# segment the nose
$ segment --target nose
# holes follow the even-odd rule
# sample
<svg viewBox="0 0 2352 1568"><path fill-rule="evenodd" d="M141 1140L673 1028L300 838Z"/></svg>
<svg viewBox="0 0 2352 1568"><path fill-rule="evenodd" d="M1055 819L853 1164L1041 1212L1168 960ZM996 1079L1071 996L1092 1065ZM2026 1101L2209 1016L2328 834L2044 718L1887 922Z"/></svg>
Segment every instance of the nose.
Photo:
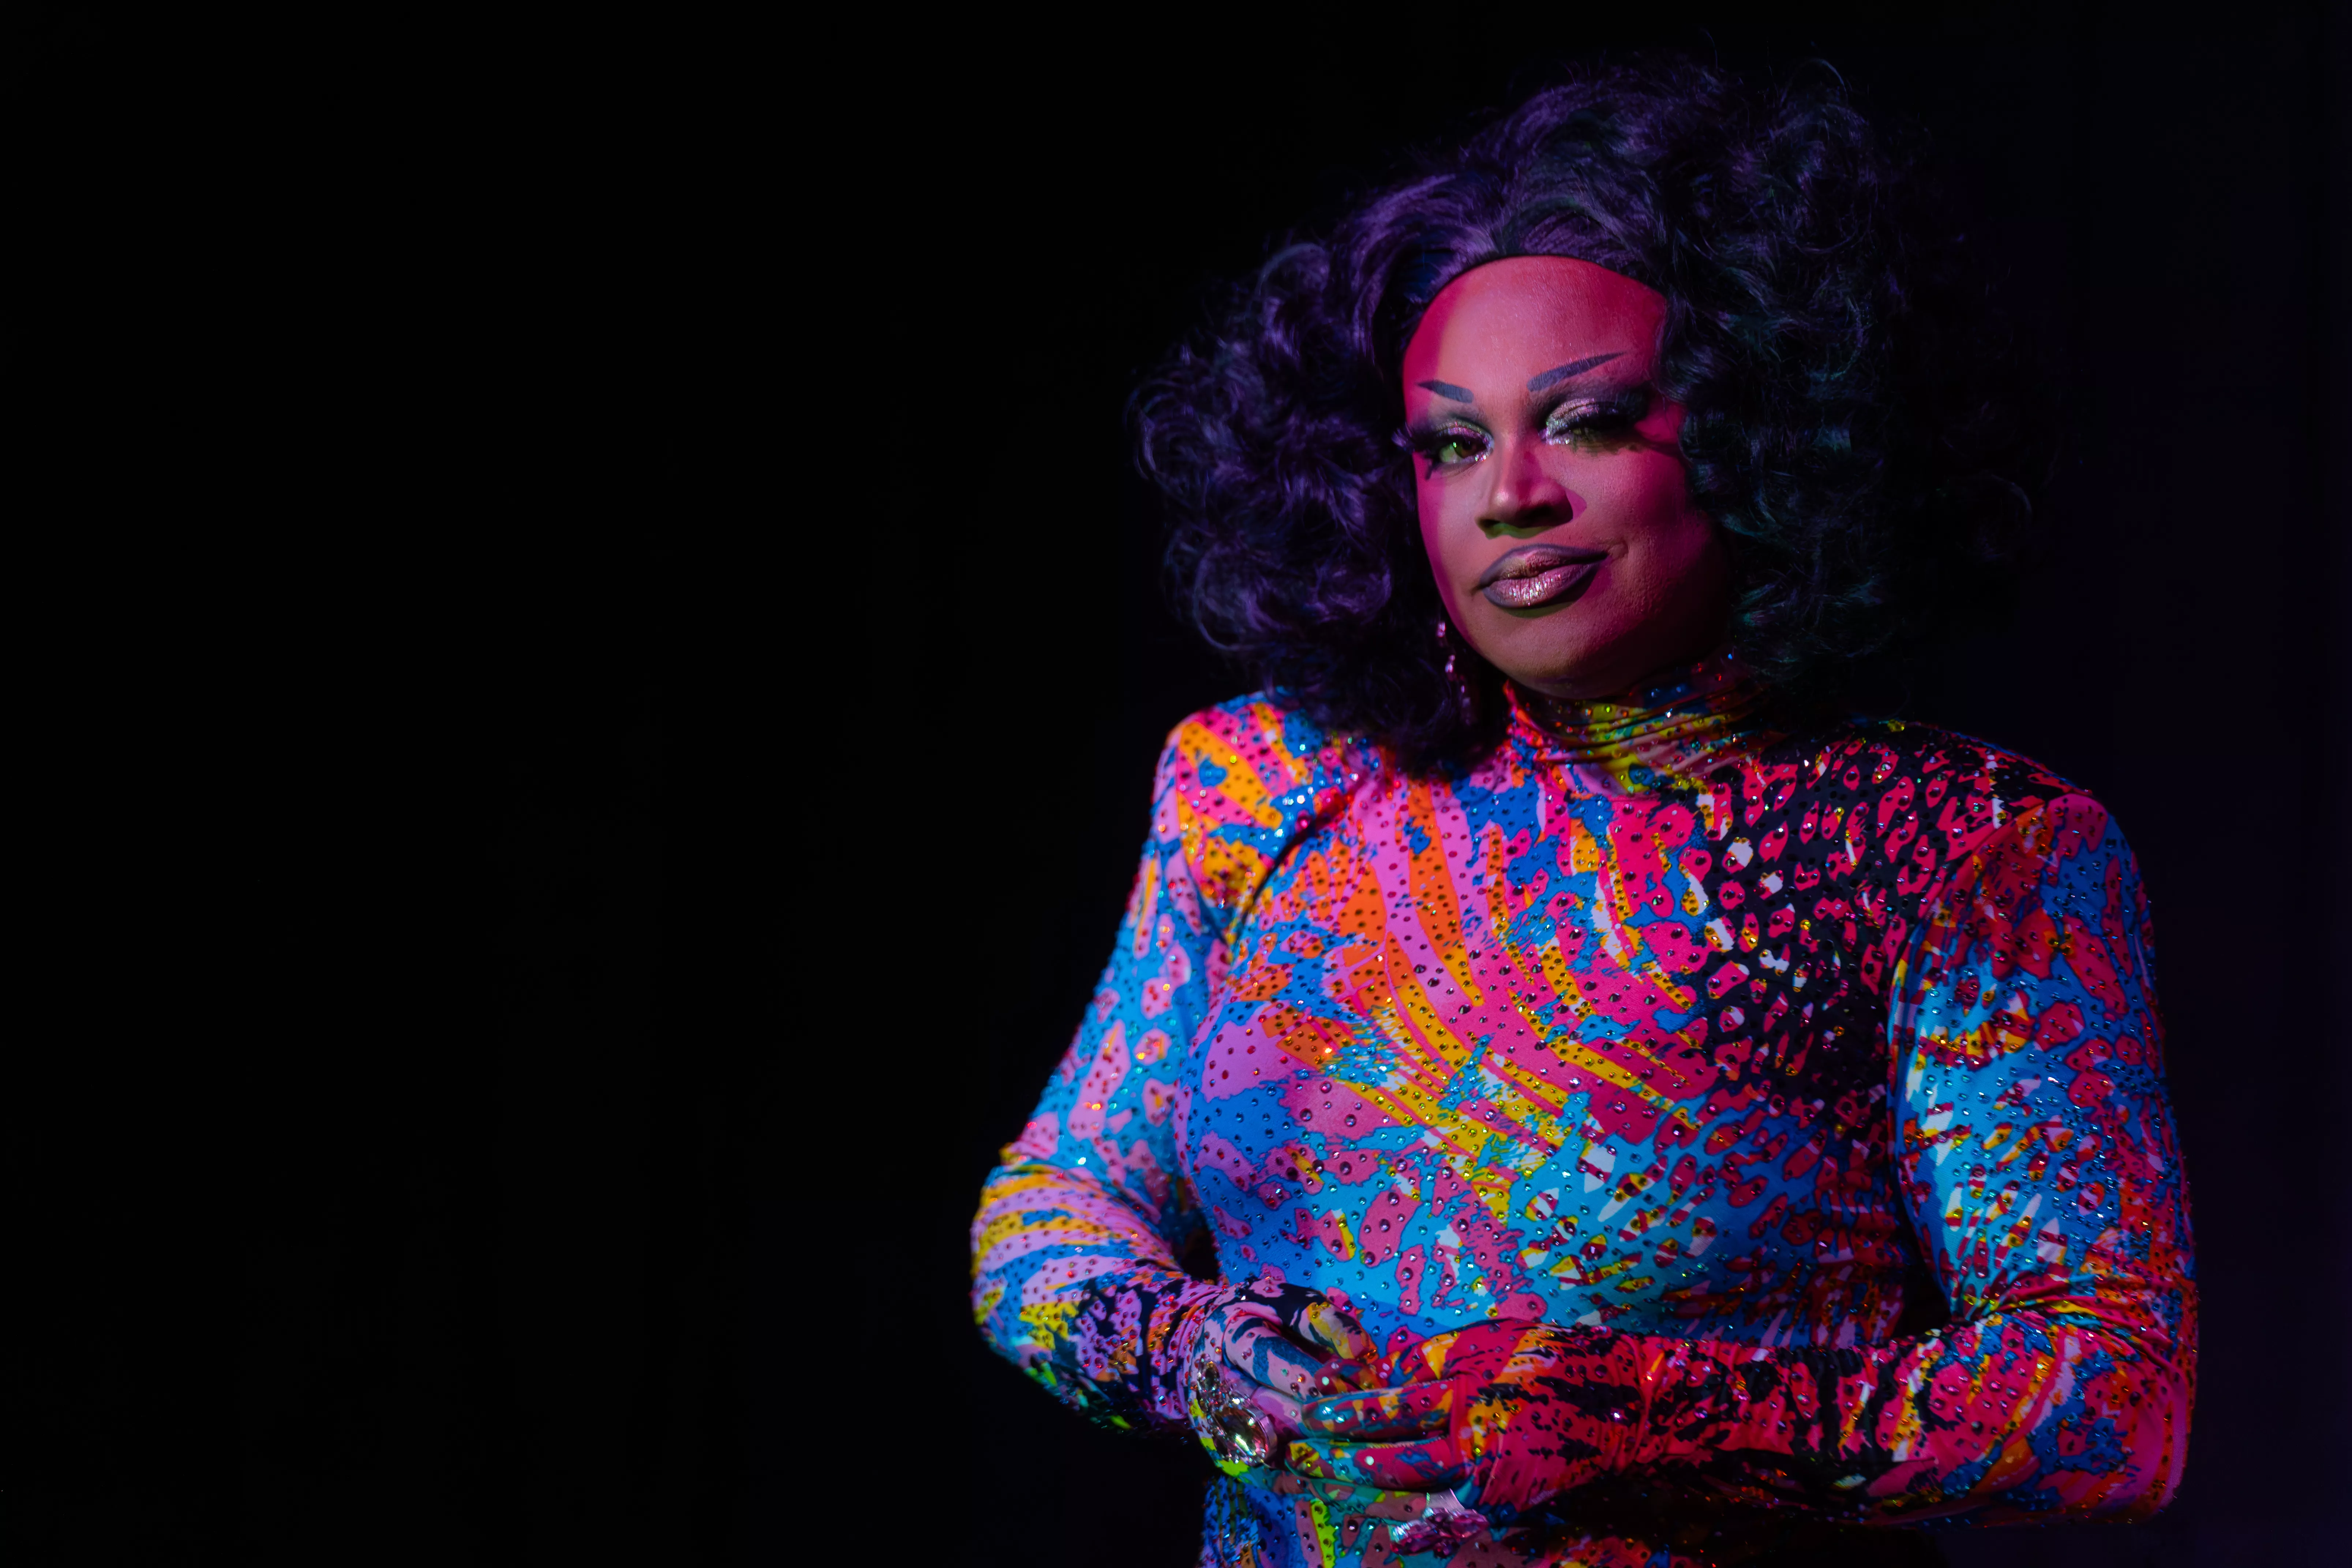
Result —
<svg viewBox="0 0 2352 1568"><path fill-rule="evenodd" d="M1479 519L1482 528L1517 531L1554 526L1573 518L1573 498L1566 486L1546 468L1541 442L1513 438L1501 443L1489 467L1491 486Z"/></svg>

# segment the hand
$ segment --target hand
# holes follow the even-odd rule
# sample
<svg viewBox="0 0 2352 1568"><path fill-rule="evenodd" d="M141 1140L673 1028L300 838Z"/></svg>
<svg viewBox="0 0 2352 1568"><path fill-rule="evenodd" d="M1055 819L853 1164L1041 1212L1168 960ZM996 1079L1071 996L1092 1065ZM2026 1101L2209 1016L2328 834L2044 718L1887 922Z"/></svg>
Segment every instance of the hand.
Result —
<svg viewBox="0 0 2352 1568"><path fill-rule="evenodd" d="M1387 1384L1318 1401L1302 1412L1286 1454L1290 1468L1302 1476L1426 1493L1448 1487L1497 1527L1559 1495L1620 1468L1641 1422L1641 1373L1630 1342L1605 1332L1504 1320L1444 1333L1381 1357L1357 1374L1357 1381Z"/></svg>
<svg viewBox="0 0 2352 1568"><path fill-rule="evenodd" d="M1271 1464L1297 1432L1303 1407L1315 1399L1363 1387L1354 1376L1332 1372L1327 1364L1337 1360L1356 1367L1369 1361L1376 1348L1351 1314L1318 1290L1262 1280L1233 1288L1202 1310L1185 1369L1188 1414L1194 1430L1213 1456L1228 1464Z"/></svg>

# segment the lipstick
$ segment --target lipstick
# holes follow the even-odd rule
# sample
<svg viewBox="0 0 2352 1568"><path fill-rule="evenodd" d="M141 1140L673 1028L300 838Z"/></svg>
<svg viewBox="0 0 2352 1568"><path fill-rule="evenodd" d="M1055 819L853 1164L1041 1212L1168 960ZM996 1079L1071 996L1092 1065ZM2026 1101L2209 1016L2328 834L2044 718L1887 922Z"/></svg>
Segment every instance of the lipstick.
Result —
<svg viewBox="0 0 2352 1568"><path fill-rule="evenodd" d="M1559 602L1582 591L1608 555L1602 551L1538 542L1514 549L1489 566L1475 586L1490 603L1506 609L1523 610Z"/></svg>

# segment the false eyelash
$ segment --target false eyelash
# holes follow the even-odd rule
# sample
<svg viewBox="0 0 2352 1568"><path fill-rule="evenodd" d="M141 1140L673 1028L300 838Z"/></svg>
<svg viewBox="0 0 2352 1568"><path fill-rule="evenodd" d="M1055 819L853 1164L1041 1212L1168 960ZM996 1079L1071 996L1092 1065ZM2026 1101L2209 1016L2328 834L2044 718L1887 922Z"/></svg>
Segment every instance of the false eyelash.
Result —
<svg viewBox="0 0 2352 1568"><path fill-rule="evenodd" d="M1648 411L1649 396L1646 391L1635 390L1588 401L1573 400L1563 403L1546 416L1545 428L1548 433L1555 431L1574 432L1612 428L1638 422ZM1563 414L1572 414L1572 418L1561 419Z"/></svg>
<svg viewBox="0 0 2352 1568"><path fill-rule="evenodd" d="M1473 434L1481 442L1491 447L1492 436L1471 426L1433 429L1409 429L1400 434L1399 442L1413 454L1433 464L1440 461L1436 455L1438 448L1448 444L1459 435Z"/></svg>

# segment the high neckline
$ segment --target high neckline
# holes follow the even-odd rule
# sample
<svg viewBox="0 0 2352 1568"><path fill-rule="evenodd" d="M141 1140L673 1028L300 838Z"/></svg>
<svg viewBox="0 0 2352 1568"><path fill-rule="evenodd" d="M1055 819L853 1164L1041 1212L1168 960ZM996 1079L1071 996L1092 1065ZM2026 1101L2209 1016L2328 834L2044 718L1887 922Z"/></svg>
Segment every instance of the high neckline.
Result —
<svg viewBox="0 0 2352 1568"><path fill-rule="evenodd" d="M1752 752L1779 736L1764 721L1769 690L1727 647L1697 661L1663 670L1628 692L1606 700L1579 700L1549 697L1507 682L1512 709L1509 732L1529 763L1572 768L1588 786L1604 794L1626 794L1695 784L1724 763Z"/></svg>

